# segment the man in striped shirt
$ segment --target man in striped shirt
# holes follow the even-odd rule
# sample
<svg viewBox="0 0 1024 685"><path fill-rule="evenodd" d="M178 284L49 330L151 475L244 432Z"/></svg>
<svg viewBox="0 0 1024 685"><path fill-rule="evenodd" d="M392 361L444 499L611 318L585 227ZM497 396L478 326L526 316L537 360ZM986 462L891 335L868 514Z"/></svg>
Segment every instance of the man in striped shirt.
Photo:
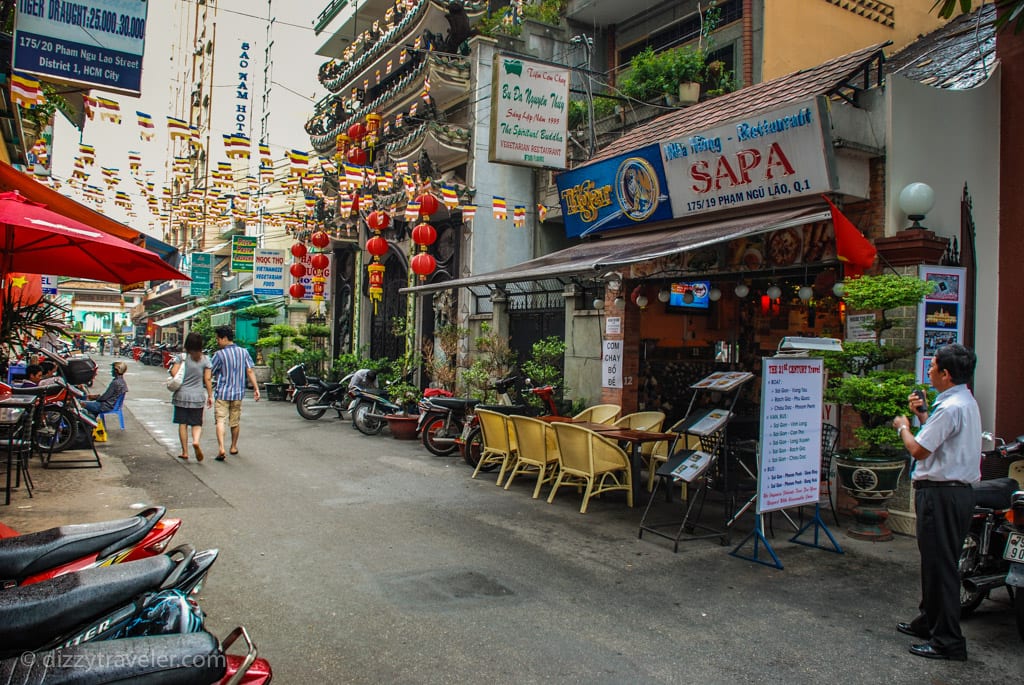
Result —
<svg viewBox="0 0 1024 685"><path fill-rule="evenodd" d="M212 357L212 373L216 381L215 394L216 398L215 407L216 434L219 450L216 460L224 461L226 456L224 445L224 425L227 420L231 433L230 454L237 455L242 401L245 395L247 376L254 389L254 399L258 402L260 398L260 392L254 370L254 363L248 351L234 344L233 340L234 334L230 327L222 326L215 330L219 350Z"/></svg>

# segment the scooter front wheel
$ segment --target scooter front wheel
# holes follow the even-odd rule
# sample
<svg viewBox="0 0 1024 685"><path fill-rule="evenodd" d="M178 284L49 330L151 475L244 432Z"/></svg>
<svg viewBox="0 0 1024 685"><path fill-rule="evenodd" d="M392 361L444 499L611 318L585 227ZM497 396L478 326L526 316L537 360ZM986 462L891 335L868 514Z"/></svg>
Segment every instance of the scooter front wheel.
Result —
<svg viewBox="0 0 1024 685"><path fill-rule="evenodd" d="M366 403L360 403L353 412L353 423L360 432L367 435L375 435L380 433L384 425L384 421L371 415L373 407Z"/></svg>
<svg viewBox="0 0 1024 685"><path fill-rule="evenodd" d="M461 422L453 418L446 428L446 417L442 415L435 415L427 418L422 428L421 437L422 444L428 451L437 456L450 456L458 449L458 445L454 443L454 438L462 433L463 427ZM445 442L436 442L434 438L442 438Z"/></svg>

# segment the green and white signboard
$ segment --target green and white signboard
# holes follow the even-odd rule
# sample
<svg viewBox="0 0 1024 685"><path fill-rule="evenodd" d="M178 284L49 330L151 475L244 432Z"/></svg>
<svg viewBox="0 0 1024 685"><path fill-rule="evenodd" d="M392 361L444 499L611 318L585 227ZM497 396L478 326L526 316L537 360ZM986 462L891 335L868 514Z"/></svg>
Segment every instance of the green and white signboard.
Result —
<svg viewBox="0 0 1024 685"><path fill-rule="evenodd" d="M190 295L194 297L206 296L210 293L212 286L213 255L208 253L200 252L196 252L191 255L191 274L192 280L190 286Z"/></svg>

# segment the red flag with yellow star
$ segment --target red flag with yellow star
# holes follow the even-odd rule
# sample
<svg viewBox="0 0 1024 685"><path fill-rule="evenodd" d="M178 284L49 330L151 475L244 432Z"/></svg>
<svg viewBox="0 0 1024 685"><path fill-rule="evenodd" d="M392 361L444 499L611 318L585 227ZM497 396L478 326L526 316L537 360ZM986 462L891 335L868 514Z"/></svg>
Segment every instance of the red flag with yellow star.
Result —
<svg viewBox="0 0 1024 685"><path fill-rule="evenodd" d="M37 274L9 273L7 277L6 286L9 290L11 303L16 307L28 306L35 304L43 298L41 276Z"/></svg>

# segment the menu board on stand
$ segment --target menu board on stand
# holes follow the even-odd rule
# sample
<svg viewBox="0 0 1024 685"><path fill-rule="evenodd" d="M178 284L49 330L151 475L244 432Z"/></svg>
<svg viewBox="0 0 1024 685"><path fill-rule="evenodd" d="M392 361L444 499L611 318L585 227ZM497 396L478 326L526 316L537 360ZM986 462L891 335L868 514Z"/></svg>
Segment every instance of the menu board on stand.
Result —
<svg viewBox="0 0 1024 685"><path fill-rule="evenodd" d="M798 355L780 355L762 358L760 438L754 531L732 551L732 555L781 569L781 562L764 534L763 514L811 504L815 507L814 517L789 540L826 550L819 543L819 532L823 531L832 543L832 551L843 553L820 517L821 442L824 378L824 359ZM814 543L804 542L798 539L805 531L814 528ZM740 555L739 550L753 540L753 556ZM772 557L773 564L758 558L761 545Z"/></svg>

